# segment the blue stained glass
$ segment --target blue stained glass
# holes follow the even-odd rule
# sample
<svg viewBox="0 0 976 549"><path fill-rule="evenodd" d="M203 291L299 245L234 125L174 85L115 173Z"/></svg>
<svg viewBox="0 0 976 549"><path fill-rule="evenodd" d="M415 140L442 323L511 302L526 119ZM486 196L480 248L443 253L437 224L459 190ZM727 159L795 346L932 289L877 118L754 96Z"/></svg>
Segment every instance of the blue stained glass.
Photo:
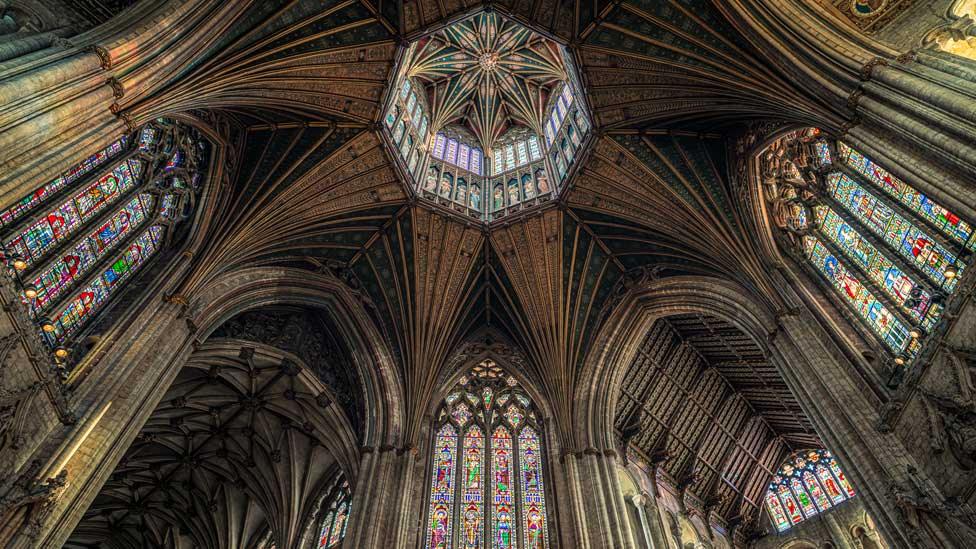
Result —
<svg viewBox="0 0 976 549"><path fill-rule="evenodd" d="M907 352L911 353L913 349L909 348L910 337L908 328L890 312L838 258L834 256L818 238L811 236L804 238L804 246L809 260L875 333L896 353Z"/></svg>
<svg viewBox="0 0 976 549"><path fill-rule="evenodd" d="M80 277L85 275L92 264L114 248L135 227L145 221L147 211L151 211L153 197L147 193L133 198L119 211L64 254L36 274L33 281L38 293L30 313L35 314L44 308Z"/></svg>
<svg viewBox="0 0 976 549"><path fill-rule="evenodd" d="M921 321L928 311L932 296L923 289L907 274L901 271L888 257L862 236L833 210L825 206L819 206L814 210L818 224L825 236L839 246L844 253L864 270L872 281L876 284L917 321ZM906 300L910 299L913 291L917 292L917 303L911 308L905 306Z"/></svg>
<svg viewBox="0 0 976 549"><path fill-rule="evenodd" d="M820 166L824 166L832 164L832 159L830 149L828 143L825 141L820 141L816 143L816 150L818 161Z"/></svg>
<svg viewBox="0 0 976 549"><path fill-rule="evenodd" d="M42 186L7 209L0 214L0 221L5 225L9 225L42 203L70 183L87 174L124 150L127 139L123 137L105 149L91 156L83 162L62 174L47 184Z"/></svg>
<svg viewBox="0 0 976 549"><path fill-rule="evenodd" d="M976 240L969 242L973 233L971 225L929 198L855 150L843 143L838 143L838 150L845 163L874 185L896 199L914 213L932 223L945 234L962 244L967 244L972 249L976 249Z"/></svg>
<svg viewBox="0 0 976 549"><path fill-rule="evenodd" d="M102 273L79 291L53 319L54 331L47 336L58 342L73 333L90 320L122 282L141 267L156 251L159 239L162 235L164 229L160 226L152 226L144 232Z"/></svg>
<svg viewBox="0 0 976 549"><path fill-rule="evenodd" d="M140 133L139 148L140 151L147 152L152 148L158 136L158 131L154 128L150 126L146 126Z"/></svg>
<svg viewBox="0 0 976 549"><path fill-rule="evenodd" d="M443 156L445 148L446 141L446 137L442 134L438 133L436 136L434 145L432 153L435 158L443 160Z"/></svg>
<svg viewBox="0 0 976 549"><path fill-rule="evenodd" d="M447 141L447 147L444 160L452 164L457 165L457 156L458 142L452 138Z"/></svg>
<svg viewBox="0 0 976 549"><path fill-rule="evenodd" d="M478 175L482 175L481 167L482 163L482 154L481 149L472 149L470 159L470 171Z"/></svg>
<svg viewBox="0 0 976 549"><path fill-rule="evenodd" d="M949 290L955 287L956 281L946 279L943 273L948 265L955 263L961 274L964 266L954 255L939 244L927 233L894 211L845 174L835 173L827 177L827 188L834 198L874 233L881 237L904 257L914 264L933 281Z"/></svg>

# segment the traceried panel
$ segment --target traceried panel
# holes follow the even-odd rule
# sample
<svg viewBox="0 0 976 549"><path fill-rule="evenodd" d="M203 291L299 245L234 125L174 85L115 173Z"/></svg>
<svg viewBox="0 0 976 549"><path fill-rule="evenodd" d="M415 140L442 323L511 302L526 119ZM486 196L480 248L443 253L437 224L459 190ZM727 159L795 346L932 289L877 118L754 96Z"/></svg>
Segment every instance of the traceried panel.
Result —
<svg viewBox="0 0 976 549"><path fill-rule="evenodd" d="M855 496L854 490L832 455L827 450L810 450L792 455L782 465L770 483L764 498L768 515L772 524L781 532L820 513L826 512L835 506Z"/></svg>
<svg viewBox="0 0 976 549"><path fill-rule="evenodd" d="M856 322L891 352L891 361L898 366L911 362L921 350L927 335L938 330L943 313L976 247L972 225L846 143L832 140L815 128L790 132L759 155L766 183L764 191L774 223L782 229L793 250L807 259L818 280L824 282L841 307L852 312Z"/></svg>
<svg viewBox="0 0 976 549"><path fill-rule="evenodd" d="M489 359L473 368L461 378L447 396L439 412L433 444L430 490L425 541L426 549L443 549L457 547L468 549L540 549L549 547L544 471L544 447L540 417L531 399L515 379Z"/></svg>
<svg viewBox="0 0 976 549"><path fill-rule="evenodd" d="M70 363L72 342L111 301L121 288L164 248L172 244L174 229L187 217L201 187L207 149L206 143L193 129L165 119L158 119L134 134L123 136L77 165L68 167L66 171L0 212L3 252L23 291L22 298L43 336L50 346L57 362Z"/></svg>
<svg viewBox="0 0 976 549"><path fill-rule="evenodd" d="M321 517L319 521L318 535L314 545L309 549L327 549L339 546L345 535L349 517L352 510L351 497L348 482L341 476L336 479L335 485L328 489L323 497L320 508L317 514Z"/></svg>

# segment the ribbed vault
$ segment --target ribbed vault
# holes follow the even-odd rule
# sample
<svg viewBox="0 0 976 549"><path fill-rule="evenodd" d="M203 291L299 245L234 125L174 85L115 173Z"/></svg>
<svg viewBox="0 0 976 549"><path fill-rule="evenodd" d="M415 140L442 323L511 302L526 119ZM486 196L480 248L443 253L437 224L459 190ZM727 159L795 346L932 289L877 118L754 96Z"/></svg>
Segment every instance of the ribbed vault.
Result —
<svg viewBox="0 0 976 549"><path fill-rule="evenodd" d="M333 480L340 466L351 471L356 438L343 412L336 405L336 393L319 380L313 369L293 354L252 341L216 337L195 352L154 411L73 534L66 547L107 547L123 549L151 547L184 547L187 542L199 548L253 547L269 528L286 545L295 547L320 491Z"/></svg>

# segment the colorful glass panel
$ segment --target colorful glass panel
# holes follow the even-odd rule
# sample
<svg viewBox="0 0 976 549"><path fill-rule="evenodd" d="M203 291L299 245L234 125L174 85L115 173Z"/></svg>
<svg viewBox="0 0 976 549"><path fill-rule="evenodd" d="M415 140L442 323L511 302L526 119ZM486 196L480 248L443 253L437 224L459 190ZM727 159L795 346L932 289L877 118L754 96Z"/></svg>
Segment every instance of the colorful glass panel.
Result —
<svg viewBox="0 0 976 549"><path fill-rule="evenodd" d="M491 504L492 531L491 545L492 549L514 549L517 545L517 539L516 528L513 515L514 511L514 487L512 483L513 465L513 449L512 438L508 430L503 427L497 427L492 437L492 465Z"/></svg>
<svg viewBox="0 0 976 549"><path fill-rule="evenodd" d="M769 492L766 497L766 503L772 520L778 531L782 532L786 530L791 526L787 519L781 504L775 493Z"/></svg>
<svg viewBox="0 0 976 549"><path fill-rule="evenodd" d="M523 546L526 549L543 549L548 547L548 529L546 523L546 515L541 452L541 447L538 434L530 427L525 427L519 436L519 463L521 474L521 510L522 530L525 538Z"/></svg>
<svg viewBox="0 0 976 549"><path fill-rule="evenodd" d="M457 158L458 142L454 139L448 139L446 152L444 158L444 160L453 164L457 165Z"/></svg>
<svg viewBox="0 0 976 549"><path fill-rule="evenodd" d="M93 155L48 183L40 187L16 203L0 213L0 221L5 226L12 223L48 199L69 184L100 166L124 150L127 139L123 137L101 151Z"/></svg>
<svg viewBox="0 0 976 549"><path fill-rule="evenodd" d="M78 278L84 275L94 262L103 257L110 251L127 235L147 218L146 212L152 209L152 195L144 194L133 198L119 211L77 244L64 255L48 265L37 273L33 282L38 291L37 296L33 301L32 313L40 311L65 290Z"/></svg>
<svg viewBox="0 0 976 549"><path fill-rule="evenodd" d="M482 175L481 167L482 165L482 153L480 149L475 148L471 150L470 161L470 171L477 175Z"/></svg>
<svg viewBox="0 0 976 549"><path fill-rule="evenodd" d="M533 136L529 138L528 143L529 153L532 161L536 161L542 158L542 154L537 137Z"/></svg>
<svg viewBox="0 0 976 549"><path fill-rule="evenodd" d="M132 273L137 271L156 251L159 240L165 230L160 226L152 226L136 238L122 254L104 271L75 295L53 319L54 331L49 335L59 342L84 325Z"/></svg>
<svg viewBox="0 0 976 549"><path fill-rule="evenodd" d="M516 144L516 149L518 161L519 166L526 164L529 160L528 155L526 144L524 141L521 141Z"/></svg>
<svg viewBox="0 0 976 549"><path fill-rule="evenodd" d="M72 198L64 201L46 215L29 226L6 244L7 249L18 252L29 265L33 264L56 244L68 238L84 223L113 203L134 184L129 162L123 162L111 172L85 187Z"/></svg>
<svg viewBox="0 0 976 549"><path fill-rule="evenodd" d="M854 490L847 480L844 474L840 469L836 462L833 458L830 458L828 462L830 468L836 478L840 481L841 485L847 493L848 496L854 496L855 494Z"/></svg>
<svg viewBox="0 0 976 549"><path fill-rule="evenodd" d="M408 115L412 113L417 102L417 97L415 93L410 93L409 98L407 102L406 112Z"/></svg>
<svg viewBox="0 0 976 549"><path fill-rule="evenodd" d="M913 213L935 225L941 231L961 244L967 244L972 249L976 249L976 240L970 241L973 233L972 226L939 204L932 200L846 144L839 141L837 150L845 163L877 187L896 199Z"/></svg>
<svg viewBox="0 0 976 549"><path fill-rule="evenodd" d="M829 144L825 141L820 141L816 143L815 147L818 161L820 166L826 166L832 164L832 159Z"/></svg>
<svg viewBox="0 0 976 549"><path fill-rule="evenodd" d="M469 163L470 147L462 143L459 146L457 166L462 169L467 170L469 169Z"/></svg>
<svg viewBox="0 0 976 549"><path fill-rule="evenodd" d="M845 256L852 260L866 272L871 280L881 288L917 321L921 321L929 307L931 296L908 275L896 266L894 262L861 235L838 214L827 206L818 206L814 212L822 232L844 252ZM911 298L917 302L910 308L904 305Z"/></svg>
<svg viewBox="0 0 976 549"><path fill-rule="evenodd" d="M947 281L943 273L948 265L955 263L962 273L962 263L956 261L956 257L933 239L929 234L894 211L845 174L835 173L827 177L827 188L836 200L870 230L882 238L903 256L914 264L931 279L938 284L950 289L954 287L955 281Z"/></svg>
<svg viewBox="0 0 976 549"><path fill-rule="evenodd" d="M908 327L890 312L840 260L832 254L826 246L817 237L809 236L805 238L806 255L819 272L826 278L873 331L893 350L899 353L907 350L910 338Z"/></svg>
<svg viewBox="0 0 976 549"><path fill-rule="evenodd" d="M796 499L799 503L804 516L807 518L816 514L817 510L813 503L812 499L804 487L801 479L794 476L794 477L790 479L790 486Z"/></svg>
<svg viewBox="0 0 976 549"><path fill-rule="evenodd" d="M471 414L466 404L462 402L455 407L452 412L452 417L457 421L460 426L464 426L471 418Z"/></svg>
<svg viewBox="0 0 976 549"><path fill-rule="evenodd" d="M790 523L794 524L819 512L823 512L848 498L840 491L850 488L848 493L851 498L854 494L853 489L837 481L838 475L843 475L830 453L824 450L811 450L806 453L793 455L782 465L779 472L770 484L765 497L771 521L780 532L790 527Z"/></svg>
<svg viewBox="0 0 976 549"><path fill-rule="evenodd" d="M323 522L319 537L318 548L323 549L327 548L329 544L329 534L334 518L334 512L330 510Z"/></svg>
<svg viewBox="0 0 976 549"><path fill-rule="evenodd" d="M143 152L148 152L154 145L159 133L156 129L150 126L146 126L140 133L139 146L139 150Z"/></svg>
<svg viewBox="0 0 976 549"><path fill-rule="evenodd" d="M460 546L465 549L481 549L483 545L484 529L483 475L485 456L485 440L481 430L477 427L473 427L468 430L464 440L464 455L461 508L464 510L461 517Z"/></svg>
<svg viewBox="0 0 976 549"><path fill-rule="evenodd" d="M792 524L796 524L802 521L803 517L800 513L799 508L787 484L781 484L777 489L778 495L785 511Z"/></svg>
<svg viewBox="0 0 976 549"><path fill-rule="evenodd" d="M813 499L817 506L822 511L828 509L831 505L815 476L810 470L807 470L802 473L803 482L808 492Z"/></svg>
<svg viewBox="0 0 976 549"><path fill-rule="evenodd" d="M506 409L505 413L505 417L513 428L518 428L524 416L522 412L516 404L512 404Z"/></svg>
<svg viewBox="0 0 976 549"><path fill-rule="evenodd" d="M825 464L821 464L815 467L816 472L822 483L828 496L830 497L834 504L840 503L846 499L841 490L839 485Z"/></svg>
<svg viewBox="0 0 976 549"><path fill-rule="evenodd" d="M446 143L446 137L442 134L437 134L436 136L432 154L436 158L443 160L443 156Z"/></svg>
<svg viewBox="0 0 976 549"><path fill-rule="evenodd" d="M344 533L346 524L348 517L348 506L346 502L344 502L339 505L329 539L329 545L330 547L336 544L341 540Z"/></svg>
<svg viewBox="0 0 976 549"><path fill-rule="evenodd" d="M454 471L457 454L457 432L451 424L446 424L439 430L435 444L434 460L430 498L429 517L429 526L427 530L426 549L446 549L452 546L452 538L453 526L451 518L454 495Z"/></svg>
<svg viewBox="0 0 976 549"><path fill-rule="evenodd" d="M505 146L505 170L511 170L516 167L515 158L515 149L513 144L509 144Z"/></svg>

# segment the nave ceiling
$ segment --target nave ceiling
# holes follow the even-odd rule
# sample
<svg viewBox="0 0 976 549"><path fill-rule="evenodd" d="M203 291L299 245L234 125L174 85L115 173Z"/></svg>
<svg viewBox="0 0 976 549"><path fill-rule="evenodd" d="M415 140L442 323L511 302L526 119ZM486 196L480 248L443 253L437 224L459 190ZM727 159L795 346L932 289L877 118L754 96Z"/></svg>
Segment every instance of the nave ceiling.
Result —
<svg viewBox="0 0 976 549"><path fill-rule="evenodd" d="M381 131L381 111L404 44L479 8L462 0L440 2L371 0L332 1L215 2L194 20L208 22L190 51L159 71L150 96L128 95L118 100L121 111L137 121L167 114L205 125L224 148L218 179L192 240L192 266L175 291L188 300L223 272L258 265L298 268L337 276L358 294L397 361L404 384L407 444L417 443L426 409L457 346L488 332L520 349L568 444L573 444L573 404L581 367L609 313L634 280L690 275L731 279L772 312L781 309L750 206L736 172L733 145L749 123L839 125L843 118L809 91L796 88L730 21L727 2L702 0L600 2L494 1L490 7L566 44L578 66L595 128L575 175L556 202L486 225L417 201ZM722 320L680 317L673 324L727 380L771 430L797 447L818 445L807 420L755 342Z"/></svg>

